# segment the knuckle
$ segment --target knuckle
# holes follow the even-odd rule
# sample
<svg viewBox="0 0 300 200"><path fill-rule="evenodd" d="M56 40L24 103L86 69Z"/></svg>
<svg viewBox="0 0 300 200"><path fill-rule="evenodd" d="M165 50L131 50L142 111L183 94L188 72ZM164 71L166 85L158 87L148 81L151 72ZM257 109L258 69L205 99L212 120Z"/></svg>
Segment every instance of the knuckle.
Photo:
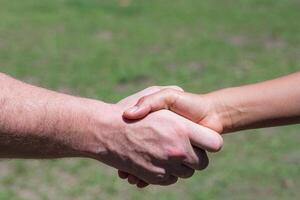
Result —
<svg viewBox="0 0 300 200"><path fill-rule="evenodd" d="M168 157L175 158L185 158L187 153L186 152L185 150L179 147L170 147L169 149L168 147L167 155L168 153Z"/></svg>
<svg viewBox="0 0 300 200"><path fill-rule="evenodd" d="M184 92L184 89L178 86L174 85L173 86L169 86L172 88L179 91Z"/></svg>
<svg viewBox="0 0 300 200"><path fill-rule="evenodd" d="M167 89L163 89L163 92L167 94L167 95L171 95L176 92L178 91L172 88L165 88Z"/></svg>
<svg viewBox="0 0 300 200"><path fill-rule="evenodd" d="M164 100L168 105L169 108L171 108L175 105L177 101L180 96L180 91L174 89L168 88L166 89L164 89L163 92Z"/></svg>
<svg viewBox="0 0 300 200"><path fill-rule="evenodd" d="M171 153L171 152L170 148L166 148L166 149L163 153L162 151L159 157L160 157L160 161L161 160L164 162L168 161L171 156L172 158Z"/></svg>
<svg viewBox="0 0 300 200"><path fill-rule="evenodd" d="M175 128L174 126L175 132L174 136L177 136L173 138L175 138L182 143L187 143L185 142L189 141L188 131L187 127L186 127L182 125L177 125Z"/></svg>

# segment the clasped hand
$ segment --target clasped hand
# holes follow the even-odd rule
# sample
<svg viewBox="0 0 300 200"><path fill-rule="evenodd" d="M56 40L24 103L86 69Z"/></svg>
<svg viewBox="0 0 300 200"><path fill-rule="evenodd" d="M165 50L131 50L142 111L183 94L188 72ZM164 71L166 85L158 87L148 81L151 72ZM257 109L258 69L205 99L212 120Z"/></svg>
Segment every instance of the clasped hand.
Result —
<svg viewBox="0 0 300 200"><path fill-rule="evenodd" d="M194 98L202 98L196 95L184 93L181 88L174 86L168 87L151 87L119 102L117 105L123 112L123 117L124 121L134 128L128 131L123 141L122 151L127 158L132 159L130 167L125 168L122 166L117 167L119 169L119 176L123 179L128 179L129 184L134 184L141 188L145 187L149 184L164 185L168 185L176 183L179 178L188 178L192 176L196 170L204 170L208 165L208 159L206 151L212 152L216 152L220 150L223 144L223 140L219 133L222 129L213 115L209 113L208 105L203 100L201 106L195 107Z"/></svg>

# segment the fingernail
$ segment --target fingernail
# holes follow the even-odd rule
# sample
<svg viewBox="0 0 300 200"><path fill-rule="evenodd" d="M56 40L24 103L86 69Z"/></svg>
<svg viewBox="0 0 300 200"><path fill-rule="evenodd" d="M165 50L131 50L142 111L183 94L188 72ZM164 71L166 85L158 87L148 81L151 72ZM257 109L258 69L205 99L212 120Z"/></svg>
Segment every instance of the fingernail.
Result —
<svg viewBox="0 0 300 200"><path fill-rule="evenodd" d="M136 106L129 108L127 111L127 112L132 113L136 112L137 110L138 112L139 107L137 106Z"/></svg>

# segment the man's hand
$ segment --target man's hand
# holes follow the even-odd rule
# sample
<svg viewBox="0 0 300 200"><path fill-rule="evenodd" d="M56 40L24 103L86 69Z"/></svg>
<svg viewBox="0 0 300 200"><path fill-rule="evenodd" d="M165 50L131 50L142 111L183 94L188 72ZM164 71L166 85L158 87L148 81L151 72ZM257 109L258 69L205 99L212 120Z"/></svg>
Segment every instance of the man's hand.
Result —
<svg viewBox="0 0 300 200"><path fill-rule="evenodd" d="M141 96L152 94L158 88L151 88L126 99L119 103L114 105L95 100L71 96L26 84L0 73L0 158L53 158L76 157L86 157L98 160L123 171L131 174L148 183L166 185L176 182L177 177L188 177L192 175L195 169L204 169L208 163L207 156L203 150L193 149L192 145L196 147L213 151L219 150L222 145L222 138L215 132L194 123L169 111L162 111L154 113L139 121L126 121L122 116L124 111L135 104Z"/></svg>

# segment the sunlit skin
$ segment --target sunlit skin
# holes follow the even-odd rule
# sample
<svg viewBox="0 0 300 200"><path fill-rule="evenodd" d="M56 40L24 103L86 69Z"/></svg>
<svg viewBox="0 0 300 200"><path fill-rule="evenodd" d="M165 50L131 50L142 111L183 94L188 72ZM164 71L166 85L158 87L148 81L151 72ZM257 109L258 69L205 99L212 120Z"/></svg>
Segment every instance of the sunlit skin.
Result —
<svg viewBox="0 0 300 200"><path fill-rule="evenodd" d="M149 183L157 185L168 185L173 184L180 178L187 178L192 176L195 170L201 170L207 167L208 161L206 151L218 151L222 147L223 141L221 136L215 131L197 124L185 118L167 110L156 112L140 120L132 121L125 120L122 116L124 111L134 105L142 96L146 96L167 88L181 89L177 87L151 87L136 94L126 98L116 104L109 104L96 100L77 97L55 92L24 83L4 74L0 74L0 158L39 158L43 159L50 158L80 157L95 159L117 169L132 174L140 180L137 186L144 187Z"/></svg>
<svg viewBox="0 0 300 200"><path fill-rule="evenodd" d="M238 87L228 88L206 94L193 94L173 89L164 89L153 94L142 97L135 106L125 111L123 116L128 119L134 120L143 118L149 114L163 109L167 109L208 128L212 129L221 134L235 132L241 130L270 127L300 123L300 71L293 74L264 82ZM123 172L119 172L121 178L126 179L132 184L139 184L139 180L133 176Z"/></svg>

